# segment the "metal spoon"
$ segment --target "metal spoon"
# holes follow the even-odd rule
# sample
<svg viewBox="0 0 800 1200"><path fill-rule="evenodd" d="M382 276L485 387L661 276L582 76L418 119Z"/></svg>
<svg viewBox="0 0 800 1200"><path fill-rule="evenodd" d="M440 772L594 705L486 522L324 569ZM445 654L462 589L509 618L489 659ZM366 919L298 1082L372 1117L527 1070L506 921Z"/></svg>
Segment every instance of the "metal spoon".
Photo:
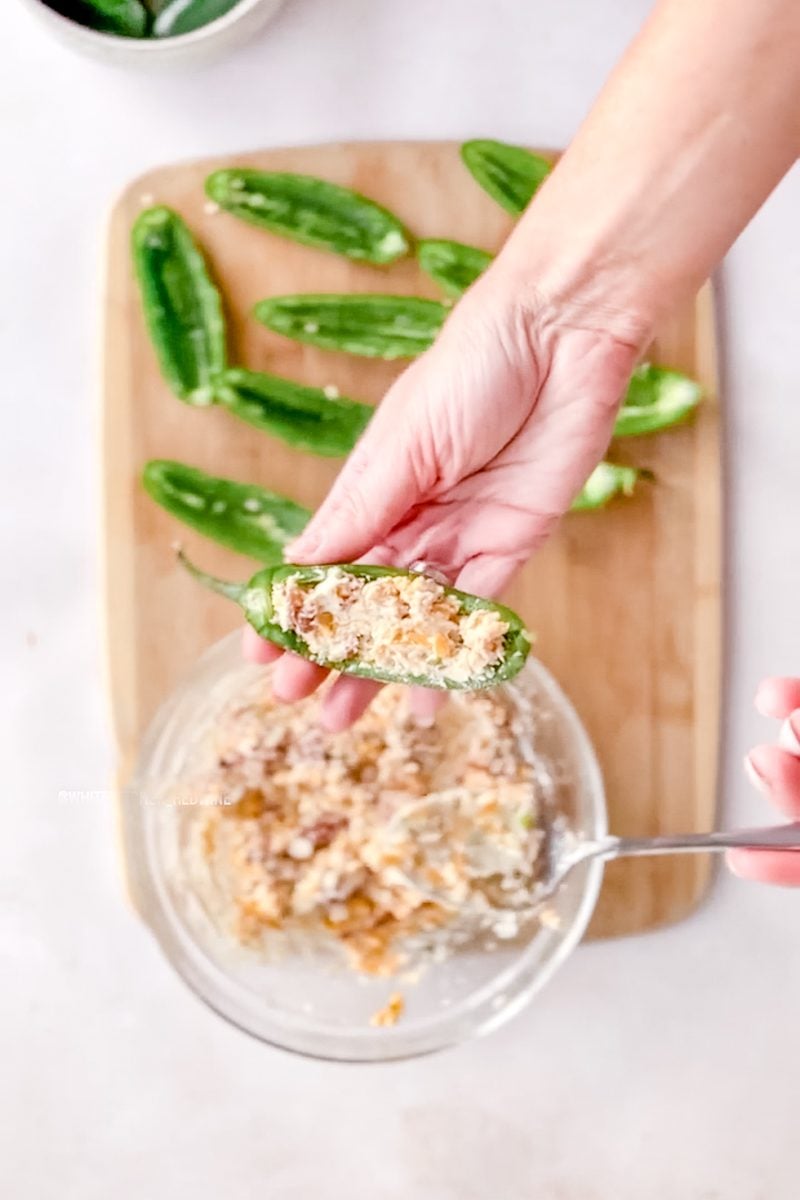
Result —
<svg viewBox="0 0 800 1200"><path fill-rule="evenodd" d="M734 848L778 849L800 853L800 822L755 829L628 838L609 835L596 839L582 837L557 820L532 830L528 861L515 850L504 864L502 847L493 846L473 822L468 803L477 797L462 788L429 795L420 801L404 806L391 821L389 830L412 846L414 865L410 870L401 870L409 884L436 903L484 912L534 912L550 898L576 866L594 860L610 861L618 858L683 853L719 852ZM478 870L470 873L470 886L466 890L461 878L449 886L442 870L454 855L463 863L474 861ZM504 820L518 819L519 809L504 815Z"/></svg>
<svg viewBox="0 0 800 1200"><path fill-rule="evenodd" d="M608 835L598 840L580 838L563 831L551 830L545 840L545 854L546 866L542 876L538 877L533 906L537 906L553 894L571 871L580 864L594 860L610 861L618 858L690 853L715 853L736 848L759 850L774 849L800 853L800 821L777 826L741 830L635 838Z"/></svg>

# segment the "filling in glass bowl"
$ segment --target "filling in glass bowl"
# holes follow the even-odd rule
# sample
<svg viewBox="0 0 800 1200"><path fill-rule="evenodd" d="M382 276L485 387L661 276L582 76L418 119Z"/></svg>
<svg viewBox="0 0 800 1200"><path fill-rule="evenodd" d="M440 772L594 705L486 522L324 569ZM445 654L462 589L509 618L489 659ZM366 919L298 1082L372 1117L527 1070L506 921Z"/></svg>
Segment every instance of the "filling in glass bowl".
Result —
<svg viewBox="0 0 800 1200"><path fill-rule="evenodd" d="M536 755L530 741L531 719L521 690L452 693L432 723L419 722L409 710L407 690L395 685L384 688L353 728L332 736L318 725L320 693L290 707L273 700L267 675L229 702L174 790L182 816L184 868L216 925L235 941L267 957L299 950L331 950L359 973L388 977L412 973L480 939L513 940L530 917L493 910L485 901L481 880L489 869L511 888L530 879L538 851L542 819L551 806L554 782L549 761ZM482 831L486 853L478 857L444 841L433 848L438 880L449 901L439 900L411 882L419 852L419 835L397 817L430 794L468 796L468 810Z"/></svg>

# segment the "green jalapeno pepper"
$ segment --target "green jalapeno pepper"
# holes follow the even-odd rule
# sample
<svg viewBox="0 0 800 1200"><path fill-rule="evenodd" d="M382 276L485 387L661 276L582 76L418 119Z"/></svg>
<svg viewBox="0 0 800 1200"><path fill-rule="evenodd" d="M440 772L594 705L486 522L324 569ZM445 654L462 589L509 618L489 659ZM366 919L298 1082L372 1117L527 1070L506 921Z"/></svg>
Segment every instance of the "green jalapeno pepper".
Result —
<svg viewBox="0 0 800 1200"><path fill-rule="evenodd" d="M419 578L418 573L388 567L354 564L319 566L284 565L265 568L254 575L248 583L240 584L220 580L199 569L179 551L179 558L188 571L202 584L239 604L247 620L262 637L309 660L336 671L389 683L394 682L453 690L474 690L492 687L515 676L523 666L530 650L530 638L519 616L503 605L451 588L444 588L443 593L457 600L459 617L482 609L494 612L507 626L500 657L476 676L457 680L446 675L446 664L437 664L432 655L431 672L408 673L353 658L333 662L314 654L304 639L294 630L284 628L277 622L273 590L276 585L291 579L310 588L325 580L327 573L334 571L369 581L385 577Z"/></svg>
<svg viewBox="0 0 800 1200"><path fill-rule="evenodd" d="M572 504L571 511L589 511L602 508L617 495L632 496L638 479L653 479L652 473L647 470L601 462L592 473L581 491Z"/></svg>
<svg viewBox="0 0 800 1200"><path fill-rule="evenodd" d="M280 172L269 172L252 169L228 169L215 172L206 180L206 191L209 197L226 211L250 223L304 244L377 265L391 264L409 252L411 240L403 225L392 213L359 193L312 176Z"/></svg>
<svg viewBox="0 0 800 1200"><path fill-rule="evenodd" d="M172 515L207 537L242 554L268 564L282 563L284 546L301 532L311 515L310 511L289 499L259 486L210 475L199 469L172 460L151 460L144 468L142 482L150 497Z"/></svg>
<svg viewBox="0 0 800 1200"><path fill-rule="evenodd" d="M461 148L462 159L472 175L482 188L508 212L516 216L521 214L552 169L552 165L548 160L521 147L489 139L467 141Z"/></svg>
<svg viewBox="0 0 800 1200"><path fill-rule="evenodd" d="M418 297L362 293L358 294L307 294L271 297L258 303L253 311L257 319L270 329L294 340L330 350L342 351L356 355L383 359L412 358L420 354L432 344L447 316L448 308L439 302Z"/></svg>
<svg viewBox="0 0 800 1200"><path fill-rule="evenodd" d="M142 211L134 224L132 232L133 261L142 297L145 320L165 379L175 394L187 403L200 406L212 404L214 380L226 366L226 340L221 298L208 273L205 261L182 218L170 208L159 206Z"/></svg>
<svg viewBox="0 0 800 1200"><path fill-rule="evenodd" d="M139 0L47 0L49 7L69 18L100 32L135 38L146 36L150 23L150 14L146 5Z"/></svg>
<svg viewBox="0 0 800 1200"><path fill-rule="evenodd" d="M485 271L492 261L492 255L478 248L454 241L442 239L424 239L417 244L417 258L421 268L449 295L459 297Z"/></svg>
<svg viewBox="0 0 800 1200"><path fill-rule="evenodd" d="M194 31L218 19L235 7L239 0L172 0L164 5L162 1L153 25L153 33L155 37L163 38L176 36Z"/></svg>
<svg viewBox="0 0 800 1200"><path fill-rule="evenodd" d="M277 376L232 367L221 374L215 385L215 401L229 412L255 427L281 439L290 446L322 456L336 457L345 455L352 449L373 413L373 407L357 401L327 394L325 389L307 387Z"/></svg>
<svg viewBox="0 0 800 1200"><path fill-rule="evenodd" d="M618 414L614 428L614 436L623 437L652 433L668 428L684 420L698 405L702 397L702 386L682 373L644 363L635 369L631 378L623 405Z"/></svg>

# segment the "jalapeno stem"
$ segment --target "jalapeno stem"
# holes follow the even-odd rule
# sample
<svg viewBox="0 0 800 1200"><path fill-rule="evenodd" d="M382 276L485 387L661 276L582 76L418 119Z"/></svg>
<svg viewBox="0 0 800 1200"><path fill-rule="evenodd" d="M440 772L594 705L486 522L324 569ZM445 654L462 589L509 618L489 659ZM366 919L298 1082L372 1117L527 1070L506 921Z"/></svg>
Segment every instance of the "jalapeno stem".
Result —
<svg viewBox="0 0 800 1200"><path fill-rule="evenodd" d="M178 543L175 547L177 559L192 577L209 589L241 605L248 590L249 585L222 580L204 571L195 565L185 554L181 546Z"/></svg>

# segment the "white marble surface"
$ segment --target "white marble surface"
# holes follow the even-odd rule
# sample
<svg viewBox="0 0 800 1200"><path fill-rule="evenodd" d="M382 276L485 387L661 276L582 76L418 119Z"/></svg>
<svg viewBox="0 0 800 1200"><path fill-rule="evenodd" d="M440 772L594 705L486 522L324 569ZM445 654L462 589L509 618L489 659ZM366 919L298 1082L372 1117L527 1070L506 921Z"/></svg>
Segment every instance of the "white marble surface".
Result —
<svg viewBox="0 0 800 1200"><path fill-rule="evenodd" d="M648 7L645 0L460 0L293 0L258 41L227 61L181 77L146 78L82 60L52 42L16 3L5 3L5 64L0 76L2 425L2 716L5 780L0 862L0 1193L14 1200L163 1200L178 1195L204 1200L625 1200L793 1200L800 1192L796 1150L800 1097L800 895L720 879L707 903L687 922L657 935L581 949L532 1009L492 1038L426 1060L388 1067L354 1068L316 1064L268 1050L234 1031L192 999L121 900L111 812L101 798L76 807L58 803L59 789L105 789L113 770L99 632L96 354L102 224L111 199L131 176L160 161L260 145L339 138L495 135L554 144L567 142L599 85ZM800 671L798 312L800 177L795 170L742 237L724 270L727 459L728 619L722 813L727 821L761 820L766 809L739 774L742 753L767 727L751 713L750 694L762 673Z"/></svg>

